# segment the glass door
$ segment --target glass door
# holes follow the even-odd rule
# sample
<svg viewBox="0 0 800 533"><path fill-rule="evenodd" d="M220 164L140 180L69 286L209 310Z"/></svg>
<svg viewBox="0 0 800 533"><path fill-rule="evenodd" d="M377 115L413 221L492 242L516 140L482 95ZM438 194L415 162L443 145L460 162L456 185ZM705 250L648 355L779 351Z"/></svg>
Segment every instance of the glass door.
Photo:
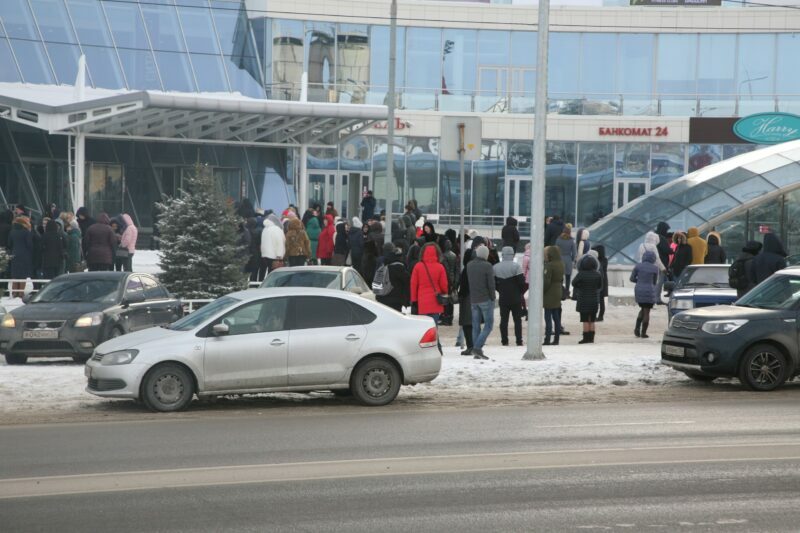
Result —
<svg viewBox="0 0 800 533"><path fill-rule="evenodd" d="M645 195L649 192L650 184L649 180L645 179L638 179L634 180L628 179L616 181L614 200L614 210L618 209L638 198Z"/></svg>
<svg viewBox="0 0 800 533"><path fill-rule="evenodd" d="M124 170L122 165L90 162L85 192L86 205L92 215L96 217L100 213L106 213L111 217L121 214L123 210L124 180Z"/></svg>
<svg viewBox="0 0 800 533"><path fill-rule="evenodd" d="M532 178L529 176L513 176L507 178L505 192L505 204L504 209L505 217L512 216L519 219L519 217L526 218L531 216L531 198Z"/></svg>

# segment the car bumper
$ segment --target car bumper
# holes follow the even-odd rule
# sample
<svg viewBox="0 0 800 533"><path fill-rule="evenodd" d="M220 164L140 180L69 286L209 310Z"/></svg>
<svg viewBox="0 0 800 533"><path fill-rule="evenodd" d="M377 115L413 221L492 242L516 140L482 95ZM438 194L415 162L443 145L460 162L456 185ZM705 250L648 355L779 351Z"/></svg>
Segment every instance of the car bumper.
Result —
<svg viewBox="0 0 800 533"><path fill-rule="evenodd" d="M40 338L33 339L23 338L24 331L22 327L0 330L0 353L14 355L24 355L30 357L52 357L77 356L90 357L94 349L102 340L102 327L79 328L65 327L57 330L57 337L44 339Z"/></svg>
<svg viewBox="0 0 800 533"><path fill-rule="evenodd" d="M437 377L441 369L442 357L437 347L432 347L428 348L423 348L418 352L403 358L404 384L413 384L431 381Z"/></svg>
<svg viewBox="0 0 800 533"><path fill-rule="evenodd" d="M670 329L664 335L661 347L662 364L669 366L677 370L693 372L718 377L735 377L738 373L738 359L740 347L745 345L746 340L737 337L736 332L726 335L710 335L698 330L692 334L678 333ZM682 350L683 355L677 354Z"/></svg>
<svg viewBox="0 0 800 533"><path fill-rule="evenodd" d="M99 361L89 360L84 368L84 373L87 380L86 392L102 397L115 398L138 398L141 380L149 367L145 365L133 363L122 365L102 365Z"/></svg>

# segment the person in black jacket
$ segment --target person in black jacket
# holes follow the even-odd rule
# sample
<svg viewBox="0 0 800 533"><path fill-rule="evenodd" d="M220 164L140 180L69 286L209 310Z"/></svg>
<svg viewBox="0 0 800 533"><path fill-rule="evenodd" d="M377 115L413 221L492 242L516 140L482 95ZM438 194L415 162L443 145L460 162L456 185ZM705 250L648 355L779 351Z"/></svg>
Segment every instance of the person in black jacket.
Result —
<svg viewBox="0 0 800 533"><path fill-rule="evenodd" d="M514 261L514 249L510 246L505 246L502 250L502 261L493 266L496 289L499 295L498 301L500 312L500 324L501 342L503 346L509 345L508 330L509 312L513 317L516 346L523 346L522 331L522 308L523 296L527 288L521 265Z"/></svg>
<svg viewBox="0 0 800 533"><path fill-rule="evenodd" d="M389 278L392 288L391 292L384 296L376 296L376 300L381 303L398 311L402 311L402 307L410 305L410 275L403 261L403 256L401 251L394 247L383 256L383 262L388 267Z"/></svg>
<svg viewBox="0 0 800 533"><path fill-rule="evenodd" d="M467 249L464 254L463 263L464 267L461 272L458 288L459 304L459 318L458 323L461 329L459 337L460 339L462 334L467 348L460 353L464 356L470 356L473 348L472 323L471 305L469 281L466 266L473 258L473 250Z"/></svg>
<svg viewBox="0 0 800 533"><path fill-rule="evenodd" d="M65 236L60 229L60 225L51 219L46 226L44 235L42 237L42 274L45 279L52 279L64 273L64 268L66 253L66 240Z"/></svg>
<svg viewBox="0 0 800 533"><path fill-rule="evenodd" d="M607 271L608 265L608 261L605 250L604 245L595 245L594 249L597 253L600 270L602 277L603 286L599 294L599 311L596 322L600 322L604 321L604 315L606 307L606 299L608 296L608 275Z"/></svg>
<svg viewBox="0 0 800 533"><path fill-rule="evenodd" d="M554 215L545 228L545 246L553 246L558 238L563 232L564 224L559 215Z"/></svg>
<svg viewBox="0 0 800 533"><path fill-rule="evenodd" d="M756 285L762 282L776 272L787 267L786 258L787 254L779 237L772 233L767 233L764 237L762 249L753 260L751 266L751 281Z"/></svg>
<svg viewBox="0 0 800 533"><path fill-rule="evenodd" d="M97 222L96 220L90 216L88 209L85 207L80 207L76 213L76 218L77 218L81 234L85 236L89 227Z"/></svg>
<svg viewBox="0 0 800 533"><path fill-rule="evenodd" d="M598 294L602 287L602 278L597 261L592 255L586 255L578 261L578 275L571 281L577 301L576 308L580 315L580 320L583 324L583 338L578 344L593 343L595 336L595 319L598 313L599 301Z"/></svg>
<svg viewBox="0 0 800 533"><path fill-rule="evenodd" d="M705 264L726 264L726 255L724 250L721 245L719 234L712 232L708 234L707 240L708 246L705 260Z"/></svg>
<svg viewBox="0 0 800 533"><path fill-rule="evenodd" d="M511 247L515 253L516 252L520 238L518 227L518 221L513 217L507 217L505 226L501 230L502 247Z"/></svg>
<svg viewBox="0 0 800 533"><path fill-rule="evenodd" d="M748 241L742 249L740 253L729 268L729 285L737 290L737 298L741 298L755 286L751 275L752 269L752 262L762 248L762 244L757 241Z"/></svg>
<svg viewBox="0 0 800 533"><path fill-rule="evenodd" d="M334 252L332 257L331 264L335 266L344 266L347 257L350 251L350 247L347 226L345 222L341 221L336 226L336 233L334 243Z"/></svg>
<svg viewBox="0 0 800 533"><path fill-rule="evenodd" d="M677 280L677 279L688 265L692 264L692 249L688 242L686 234L682 232L675 232L673 236L673 240L676 245L676 247L670 267L673 278Z"/></svg>
<svg viewBox="0 0 800 533"><path fill-rule="evenodd" d="M376 200L374 196L372 191L370 189L363 198L360 204L362 208L362 215L361 219L364 221L367 221L373 218L375 214Z"/></svg>

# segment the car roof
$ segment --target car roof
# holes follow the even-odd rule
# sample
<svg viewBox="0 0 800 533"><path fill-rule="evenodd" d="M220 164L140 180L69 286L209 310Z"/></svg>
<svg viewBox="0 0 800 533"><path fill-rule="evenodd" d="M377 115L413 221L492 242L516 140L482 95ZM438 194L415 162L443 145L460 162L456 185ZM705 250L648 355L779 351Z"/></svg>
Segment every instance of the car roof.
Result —
<svg viewBox="0 0 800 533"><path fill-rule="evenodd" d="M317 266L304 266L286 267L282 267L271 272L270 274L274 273L299 271L308 272L316 271L323 272L341 272L345 270L352 268L348 266L333 266L319 265Z"/></svg>
<svg viewBox="0 0 800 533"><path fill-rule="evenodd" d="M794 266L789 266L776 272L776 273L781 274L783 274L800 275L800 265L792 265Z"/></svg>
<svg viewBox="0 0 800 533"><path fill-rule="evenodd" d="M698 264L696 265L686 265L688 266L685 268L697 269L723 268L727 268L726 269L730 267L730 265L726 264Z"/></svg>
<svg viewBox="0 0 800 533"><path fill-rule="evenodd" d="M71 279L79 279L87 281L94 280L119 280L131 275L137 274L139 273L125 272L101 271L94 272L83 272L64 274L57 277L60 279L66 278Z"/></svg>
<svg viewBox="0 0 800 533"><path fill-rule="evenodd" d="M232 293L228 295L244 301L248 301L268 296L331 296L339 298L346 298L355 301L359 301L364 299L357 295L341 290L322 288L298 287L276 287L274 288L254 288Z"/></svg>

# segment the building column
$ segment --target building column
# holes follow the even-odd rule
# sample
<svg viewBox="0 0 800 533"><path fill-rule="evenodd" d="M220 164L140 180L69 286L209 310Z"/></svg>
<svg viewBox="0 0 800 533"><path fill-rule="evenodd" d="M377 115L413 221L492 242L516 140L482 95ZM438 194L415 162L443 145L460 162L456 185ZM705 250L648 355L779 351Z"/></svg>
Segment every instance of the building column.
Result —
<svg viewBox="0 0 800 533"><path fill-rule="evenodd" d="M74 211L85 205L85 134L77 133L74 137L75 154L74 161L73 193Z"/></svg>
<svg viewBox="0 0 800 533"><path fill-rule="evenodd" d="M308 207L308 178L307 173L308 147L306 144L302 144L300 148L300 160L298 182L298 207L299 215L302 217Z"/></svg>

